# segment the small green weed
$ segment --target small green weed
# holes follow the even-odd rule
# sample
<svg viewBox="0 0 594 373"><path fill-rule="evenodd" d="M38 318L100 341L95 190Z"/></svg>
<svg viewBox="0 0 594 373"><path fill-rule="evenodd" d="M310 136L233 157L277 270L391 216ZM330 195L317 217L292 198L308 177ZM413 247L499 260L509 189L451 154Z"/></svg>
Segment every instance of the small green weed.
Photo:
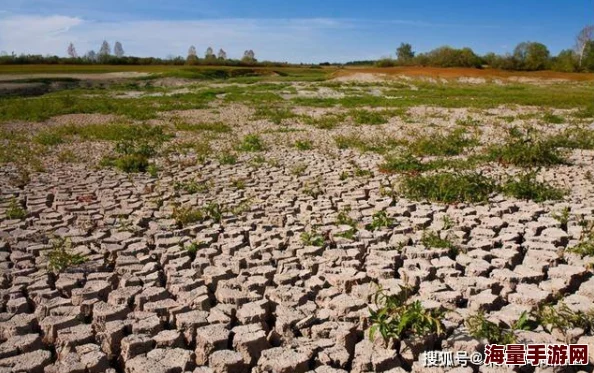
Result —
<svg viewBox="0 0 594 373"><path fill-rule="evenodd" d="M579 223L581 227L581 232L579 242L576 246L567 249L567 251L578 255L582 257L589 256L594 256L594 223L590 221L586 220L581 220Z"/></svg>
<svg viewBox="0 0 594 373"><path fill-rule="evenodd" d="M529 318L529 314L527 312L523 312L519 319L510 326L504 323L502 327L486 319L484 312L482 311L468 318L465 323L471 336L478 339L487 339L490 343L497 344L511 344L517 341L516 331L521 330L531 330L533 326Z"/></svg>
<svg viewBox="0 0 594 373"><path fill-rule="evenodd" d="M408 291L404 291L398 295L388 295L381 289L374 295L374 303L377 310L369 309L371 326L369 336L372 341L378 331L386 342L392 338L400 340L414 336L423 336L433 334L440 335L444 333L444 326L441 320L443 315L436 310L425 309L419 300L408 304Z"/></svg>
<svg viewBox="0 0 594 373"><path fill-rule="evenodd" d="M62 272L72 266L83 264L87 260L83 255L72 253L72 245L70 239L55 238L52 242L52 248L48 254L48 270L57 274Z"/></svg>
<svg viewBox="0 0 594 373"><path fill-rule="evenodd" d="M192 180L185 182L177 182L173 185L175 190L182 190L186 192L191 194L200 193L204 193L208 192L210 185L207 183L200 181Z"/></svg>
<svg viewBox="0 0 594 373"><path fill-rule="evenodd" d="M172 217L176 222L179 227L184 227L190 224L196 223L201 221L205 219L204 213L201 209L190 207L186 207L176 206L173 210Z"/></svg>
<svg viewBox="0 0 594 373"><path fill-rule="evenodd" d="M302 242L305 246L311 246L324 247L325 245L325 238L314 229L313 229L309 232L303 232L300 237Z"/></svg>
<svg viewBox="0 0 594 373"><path fill-rule="evenodd" d="M366 226L366 230L372 231L379 230L383 228L388 228L393 225L393 219L389 218L386 213L385 211L379 211L372 216L372 222Z"/></svg>
<svg viewBox="0 0 594 373"><path fill-rule="evenodd" d="M238 146L238 150L246 152L257 152L265 150L265 146L263 142L259 136L255 134L251 134L245 136L242 141Z"/></svg>
<svg viewBox="0 0 594 373"><path fill-rule="evenodd" d="M313 143L309 140L297 140L294 145L297 149L302 151L311 150L313 147Z"/></svg>
<svg viewBox="0 0 594 373"><path fill-rule="evenodd" d="M439 248L448 249L449 256L454 259L458 255L459 251L458 247L450 241L446 239L442 239L437 232L431 231L424 231L421 239L421 243L428 248Z"/></svg>
<svg viewBox="0 0 594 373"><path fill-rule="evenodd" d="M568 223L570 219L570 215L571 209L567 206L566 206L558 213L551 213L551 216L560 223L562 228L566 230L567 228Z"/></svg>
<svg viewBox="0 0 594 373"><path fill-rule="evenodd" d="M218 158L219 163L223 165L231 165L236 164L238 160L236 154L235 154L231 152L225 152L221 154L220 154Z"/></svg>
<svg viewBox="0 0 594 373"><path fill-rule="evenodd" d="M17 200L16 198L12 198L7 209L5 213L7 218L7 219L16 220L20 220L24 219L27 215L26 211L23 207Z"/></svg>

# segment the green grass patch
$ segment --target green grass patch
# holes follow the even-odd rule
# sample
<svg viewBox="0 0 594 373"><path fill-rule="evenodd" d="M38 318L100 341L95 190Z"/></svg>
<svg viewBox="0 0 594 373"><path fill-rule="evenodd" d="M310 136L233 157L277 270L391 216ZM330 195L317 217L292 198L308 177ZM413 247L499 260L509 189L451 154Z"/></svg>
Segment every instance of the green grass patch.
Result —
<svg viewBox="0 0 594 373"><path fill-rule="evenodd" d="M244 137L240 143L237 148L239 151L250 152L257 152L262 151L266 149L265 145L262 139L256 134L249 134Z"/></svg>
<svg viewBox="0 0 594 373"><path fill-rule="evenodd" d="M542 116L542 120L546 123L555 124L561 124L565 122L564 118L560 116L547 112Z"/></svg>
<svg viewBox="0 0 594 373"><path fill-rule="evenodd" d="M552 186L546 183L536 180L536 172L527 172L520 175L516 178L512 178L504 183L501 188L502 192L505 194L519 199L530 200L537 202L541 202L549 200L560 200L565 196L566 192L561 189Z"/></svg>
<svg viewBox="0 0 594 373"><path fill-rule="evenodd" d="M447 173L440 173L431 175L412 175L404 177L401 184L400 191L405 197L416 200L427 200L437 202L449 203L466 202L484 202L488 201L490 195L497 190L497 186L495 182L489 178L477 173L463 173L459 174Z"/></svg>
<svg viewBox="0 0 594 373"><path fill-rule="evenodd" d="M225 165L233 165L237 163L238 159L236 154L232 152L228 151L222 153L218 156L218 160L220 164Z"/></svg>
<svg viewBox="0 0 594 373"><path fill-rule="evenodd" d="M565 154L560 150L555 142L548 138L543 138L536 135L536 129L530 128L524 133L516 128L511 128L504 144L491 146L488 150L490 159L505 165L512 165L520 167L536 167L566 164Z"/></svg>
<svg viewBox="0 0 594 373"><path fill-rule="evenodd" d="M268 120L273 123L278 125L282 124L284 120L299 117L293 113L291 109L285 107L267 106L261 106L256 109L254 115L254 119L264 119Z"/></svg>
<svg viewBox="0 0 594 373"><path fill-rule="evenodd" d="M387 117L383 114L379 112L375 111L371 111L359 109L360 110L352 110L349 114L355 124L362 125L379 125L387 123L388 121Z"/></svg>
<svg viewBox="0 0 594 373"><path fill-rule="evenodd" d="M594 132L592 129L585 127L572 127L568 128L559 134L551 137L550 140L551 146L572 149L587 149L589 150L594 149Z"/></svg>
<svg viewBox="0 0 594 373"><path fill-rule="evenodd" d="M311 140L297 140L294 144L295 148L302 151L309 150L311 150L313 147L313 142L312 144Z"/></svg>
<svg viewBox="0 0 594 373"><path fill-rule="evenodd" d="M458 155L464 152L466 148L478 145L478 141L476 138L467 136L466 130L463 128L459 128L447 134L435 133L428 135L418 136L409 142L408 147L414 154L421 156L453 156Z"/></svg>
<svg viewBox="0 0 594 373"><path fill-rule="evenodd" d="M195 132L199 132L206 131L218 133L227 133L231 132L231 128L228 126L220 122L210 123L191 123L176 121L174 124L176 130L182 131Z"/></svg>
<svg viewBox="0 0 594 373"><path fill-rule="evenodd" d="M199 109L206 108L208 103L214 100L219 92L214 90L206 90L193 93L154 97L148 96L137 98L114 98L108 93L98 88L87 90L71 90L47 94L40 97L28 98L16 97L0 100L0 121L19 120L36 122L46 120L54 116L70 114L88 114L92 113L121 115L136 120L156 119L158 112L177 110Z"/></svg>
<svg viewBox="0 0 594 373"><path fill-rule="evenodd" d="M395 138L387 137L383 137L367 138L363 137L358 134L349 134L347 135L339 135L334 137L335 143L339 149L356 149L362 152L374 152L382 154L397 147L401 147L406 145L406 141Z"/></svg>
<svg viewBox="0 0 594 373"><path fill-rule="evenodd" d="M55 146L63 143L65 141L64 140L60 134L55 132L49 131L45 131L38 133L33 139L33 141L41 145L48 146Z"/></svg>
<svg viewBox="0 0 594 373"><path fill-rule="evenodd" d="M380 108L407 108L415 106L428 106L450 108L472 108L487 109L496 108L502 105L517 105L550 108L562 108L569 109L580 108L581 116L591 118L594 113L594 106L590 100L594 95L594 87L590 84L575 84L539 86L530 84L520 84L499 86L495 84L470 85L466 84L418 82L416 90L403 88L395 90L385 90L384 95L379 96L359 94L351 95L341 98L315 98L299 97L291 99L295 104L303 106L320 107L328 107L341 106L347 108L362 108L367 107Z"/></svg>
<svg viewBox="0 0 594 373"><path fill-rule="evenodd" d="M319 129L331 130L337 127L345 122L347 116L344 114L325 114L318 117L312 117L306 115L302 117L303 122L308 125L311 125Z"/></svg>

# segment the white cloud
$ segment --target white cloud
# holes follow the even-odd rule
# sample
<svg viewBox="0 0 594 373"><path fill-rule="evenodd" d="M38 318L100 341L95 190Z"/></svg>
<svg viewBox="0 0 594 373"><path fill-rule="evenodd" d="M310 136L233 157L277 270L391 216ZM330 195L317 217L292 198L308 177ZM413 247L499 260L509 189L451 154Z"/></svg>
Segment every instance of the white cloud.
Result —
<svg viewBox="0 0 594 373"><path fill-rule="evenodd" d="M259 59L299 62L306 62L349 58L340 47L340 29L349 27L349 22L340 20L319 18L305 19L218 19L177 21L157 20L109 22L99 22L57 15L47 16L9 15L0 18L0 50L19 53L52 54L65 55L68 43L73 41L80 55L91 49L97 50L104 39L113 44L116 40L121 41L127 54L139 56L150 56L185 55L189 46L194 44L201 53L209 46L225 49L230 57L240 58L245 49L253 49Z"/></svg>
<svg viewBox="0 0 594 373"><path fill-rule="evenodd" d="M0 49L12 52L13 51L20 53L59 53L64 48L64 39L67 38L73 27L83 24L83 20L79 18L56 15L54 16L22 16L17 15L0 18Z"/></svg>

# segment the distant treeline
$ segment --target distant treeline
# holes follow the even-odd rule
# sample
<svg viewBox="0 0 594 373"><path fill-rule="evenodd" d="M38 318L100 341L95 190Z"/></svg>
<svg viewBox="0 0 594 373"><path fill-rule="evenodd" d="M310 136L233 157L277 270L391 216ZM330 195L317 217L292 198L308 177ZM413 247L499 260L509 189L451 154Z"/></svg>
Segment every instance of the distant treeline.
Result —
<svg viewBox="0 0 594 373"><path fill-rule="evenodd" d="M494 53L489 53L483 56L478 56L471 48L464 48L458 49L447 46L443 46L426 53L415 54L411 45L403 42L396 51L396 59L384 58L376 62L376 65L381 67L414 65L419 66L450 67L464 67L481 68L486 66L499 69L523 71L552 70L567 72L594 72L594 25L583 27L576 37L574 48L562 50L557 56L552 56L546 45L538 42L523 42L518 44L511 53L504 55L498 55Z"/></svg>
<svg viewBox="0 0 594 373"><path fill-rule="evenodd" d="M374 62L377 67L408 66L453 67L481 68L486 67L508 70L525 71L552 70L566 72L594 72L594 42L590 40L583 50L583 55L573 50L563 50L556 56L552 56L544 44L533 42L520 43L514 50L513 54L499 55L492 52L479 57L471 48L464 48L458 49L447 46L443 46L426 53L414 54L408 44L402 44L398 50L396 58L384 58ZM349 63L351 65L365 64L369 61L357 61ZM403 53L402 48L403 48L411 53Z"/></svg>
<svg viewBox="0 0 594 373"><path fill-rule="evenodd" d="M68 58L56 56L28 55L10 55L0 56L0 65L19 64L57 64L94 65L176 65L180 66L185 65L210 66L250 66L275 67L294 66L285 62L259 61L250 61L230 59L221 60L217 59L193 59L189 60L180 56L171 58L140 57L126 56L120 57L112 56L108 56L97 59L89 59L84 57Z"/></svg>
<svg viewBox="0 0 594 373"><path fill-rule="evenodd" d="M107 40L103 42L98 52L90 50L83 56L78 55L72 42L67 49L68 57L32 55L21 55L0 53L0 64L82 64L131 65L152 65L249 66L275 67L298 66L320 67L325 66L351 66L374 65L380 67L405 66L454 67L479 68L487 67L508 70L526 71L551 70L566 72L594 72L594 25L584 27L576 37L575 48L562 50L557 56L552 56L546 45L536 42L522 42L515 47L512 54L500 55L489 53L482 56L478 55L470 48L459 49L448 46L443 46L425 53L415 53L411 44L403 43L397 48L395 58L383 58L379 60L354 61L343 64L326 62L315 65L291 64L286 62L258 61L253 50L246 50L242 59L228 59L225 51L221 48L216 55L212 47L207 48L203 58L199 58L195 47L191 45L186 58L181 56L167 58L141 57L125 56L121 42L115 42L114 54L111 53L111 48Z"/></svg>

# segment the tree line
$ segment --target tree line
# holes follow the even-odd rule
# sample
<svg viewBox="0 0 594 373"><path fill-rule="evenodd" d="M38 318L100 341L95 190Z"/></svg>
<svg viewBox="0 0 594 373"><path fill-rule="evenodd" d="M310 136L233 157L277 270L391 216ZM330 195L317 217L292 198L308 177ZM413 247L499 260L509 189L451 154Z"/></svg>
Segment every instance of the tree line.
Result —
<svg viewBox="0 0 594 373"><path fill-rule="evenodd" d="M384 58L374 63L379 67L402 66L462 67L481 68L485 66L498 69L524 71L552 70L566 72L594 72L594 24L583 28L576 37L574 48L562 50L557 56L552 56L546 45L538 42L523 42L518 44L511 53L500 55L493 53L488 53L482 56L477 55L471 48L463 48L459 49L446 46L440 47L428 52L416 54L411 44L402 42L396 51L396 58ZM359 64L356 60L353 65Z"/></svg>
<svg viewBox="0 0 594 373"><path fill-rule="evenodd" d="M566 72L594 72L594 24L583 28L576 37L574 48L562 50L557 56L552 56L546 45L538 42L523 42L518 44L511 53L503 55L488 53L482 56L478 55L470 48L455 48L448 46L443 46L425 53L415 53L411 44L403 43L396 49L396 58L385 58L375 61L354 61L343 64L326 62L318 64L319 66L340 65L375 65L379 67L409 66L458 67L480 68L487 67L509 70L530 71L551 69ZM212 47L208 47L203 56L199 57L195 46L190 46L186 57L172 56L165 58L126 56L122 43L116 41L112 50L108 41L103 41L98 51L90 50L80 57L73 43L69 43L66 50L68 57L33 55L19 55L0 52L0 64L103 64L126 65L216 65L239 66L304 66L304 64L290 64L285 62L257 61L254 50L246 50L241 59L230 59L222 48L216 53Z"/></svg>
<svg viewBox="0 0 594 373"><path fill-rule="evenodd" d="M75 46L72 42L67 45L66 52L68 57L65 58L54 55L45 55L47 56L27 54L16 55L14 52L10 55L4 51L0 52L0 64L100 64L123 65L217 65L240 66L280 66L297 65L284 62L263 61L261 62L256 59L254 51L250 49L245 51L241 59L232 59L228 58L226 51L221 48L216 54L212 47L208 47L203 57L198 57L198 53L195 46L190 46L186 57L178 56L170 56L166 58L126 56L121 42L116 41L113 48L113 53L111 46L108 41L104 40L101 45L98 51L91 50L80 56Z"/></svg>

